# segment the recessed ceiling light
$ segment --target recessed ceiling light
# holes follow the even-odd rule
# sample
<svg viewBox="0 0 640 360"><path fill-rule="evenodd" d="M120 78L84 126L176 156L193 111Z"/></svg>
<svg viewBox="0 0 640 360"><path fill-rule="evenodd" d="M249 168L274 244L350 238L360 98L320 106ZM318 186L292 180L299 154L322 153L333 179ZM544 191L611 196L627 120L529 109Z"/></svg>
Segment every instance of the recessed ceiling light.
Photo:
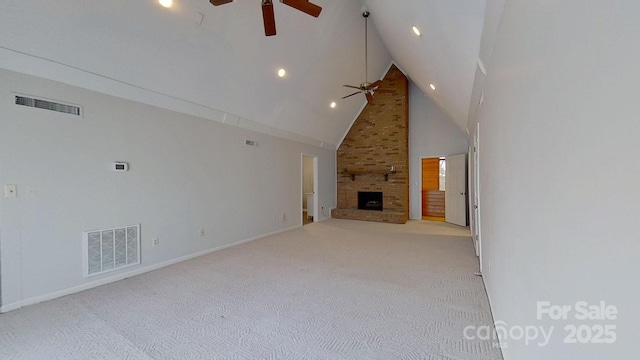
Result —
<svg viewBox="0 0 640 360"><path fill-rule="evenodd" d="M173 0L159 0L159 2L163 7L170 8L172 6L173 2Z"/></svg>
<svg viewBox="0 0 640 360"><path fill-rule="evenodd" d="M415 26L412 27L414 28L412 28L415 35L420 36L421 36L421 33L419 29Z"/></svg>
<svg viewBox="0 0 640 360"><path fill-rule="evenodd" d="M430 85L429 85L431 89L435 91L436 89L435 85L431 83Z"/></svg>
<svg viewBox="0 0 640 360"><path fill-rule="evenodd" d="M278 76L282 78L283 77L287 74L286 73L285 69L282 69L282 68L278 70Z"/></svg>
<svg viewBox="0 0 640 360"><path fill-rule="evenodd" d="M330 106L331 108L335 108L337 105L335 101L333 102L331 102Z"/></svg>

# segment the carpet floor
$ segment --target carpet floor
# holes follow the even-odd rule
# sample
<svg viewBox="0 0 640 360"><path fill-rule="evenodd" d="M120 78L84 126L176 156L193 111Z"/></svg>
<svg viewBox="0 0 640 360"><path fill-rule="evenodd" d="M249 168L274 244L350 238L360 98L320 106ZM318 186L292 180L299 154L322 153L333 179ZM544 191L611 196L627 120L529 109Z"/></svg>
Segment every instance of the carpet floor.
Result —
<svg viewBox="0 0 640 360"><path fill-rule="evenodd" d="M468 230L442 223L415 221L399 225L333 219L313 224L224 250L121 281L0 315L0 359L374 359L485 360L502 359L500 350L490 341L466 340L462 332L467 325L492 325L490 309L481 278L476 277L477 262Z"/></svg>

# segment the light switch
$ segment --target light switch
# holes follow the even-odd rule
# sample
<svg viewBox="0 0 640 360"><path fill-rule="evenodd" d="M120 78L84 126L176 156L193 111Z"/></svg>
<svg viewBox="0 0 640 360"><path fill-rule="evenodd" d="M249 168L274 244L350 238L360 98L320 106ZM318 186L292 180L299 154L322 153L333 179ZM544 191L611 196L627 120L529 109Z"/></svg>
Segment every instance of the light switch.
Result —
<svg viewBox="0 0 640 360"><path fill-rule="evenodd" d="M8 184L10 185L5 185L4 190L4 194L6 198L17 197L17 187L16 185Z"/></svg>

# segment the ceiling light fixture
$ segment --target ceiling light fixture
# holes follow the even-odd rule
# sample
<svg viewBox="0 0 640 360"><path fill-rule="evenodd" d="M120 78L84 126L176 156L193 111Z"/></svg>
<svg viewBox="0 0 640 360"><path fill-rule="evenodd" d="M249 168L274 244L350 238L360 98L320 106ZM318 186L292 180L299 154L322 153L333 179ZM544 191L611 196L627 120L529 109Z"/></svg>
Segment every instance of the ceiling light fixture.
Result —
<svg viewBox="0 0 640 360"><path fill-rule="evenodd" d="M330 106L331 108L335 108L337 104L336 103L334 100L333 102L331 102Z"/></svg>
<svg viewBox="0 0 640 360"><path fill-rule="evenodd" d="M436 89L435 85L431 83L430 85L429 85L431 89L435 91Z"/></svg>
<svg viewBox="0 0 640 360"><path fill-rule="evenodd" d="M414 28L412 28L415 35L417 36L421 36L421 33L419 29L415 26L412 27Z"/></svg>
<svg viewBox="0 0 640 360"><path fill-rule="evenodd" d="M282 68L278 70L278 76L282 78L283 77L287 74L286 73L285 69L282 69Z"/></svg>
<svg viewBox="0 0 640 360"><path fill-rule="evenodd" d="M170 8L172 6L173 2L173 0L159 0L159 2L162 6L166 8Z"/></svg>

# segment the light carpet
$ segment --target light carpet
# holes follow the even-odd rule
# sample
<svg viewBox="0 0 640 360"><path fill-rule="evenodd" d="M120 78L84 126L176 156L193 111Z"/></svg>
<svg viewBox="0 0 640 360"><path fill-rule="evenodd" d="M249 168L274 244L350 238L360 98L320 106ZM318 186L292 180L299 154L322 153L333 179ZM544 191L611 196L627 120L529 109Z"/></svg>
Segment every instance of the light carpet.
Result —
<svg viewBox="0 0 640 360"><path fill-rule="evenodd" d="M434 360L503 359L492 341L464 340L463 331L467 325L490 325L492 320L483 283L475 274L477 262L468 230L446 224L417 221L399 225L333 219L227 249L122 281L0 315L0 359L427 359Z"/></svg>

